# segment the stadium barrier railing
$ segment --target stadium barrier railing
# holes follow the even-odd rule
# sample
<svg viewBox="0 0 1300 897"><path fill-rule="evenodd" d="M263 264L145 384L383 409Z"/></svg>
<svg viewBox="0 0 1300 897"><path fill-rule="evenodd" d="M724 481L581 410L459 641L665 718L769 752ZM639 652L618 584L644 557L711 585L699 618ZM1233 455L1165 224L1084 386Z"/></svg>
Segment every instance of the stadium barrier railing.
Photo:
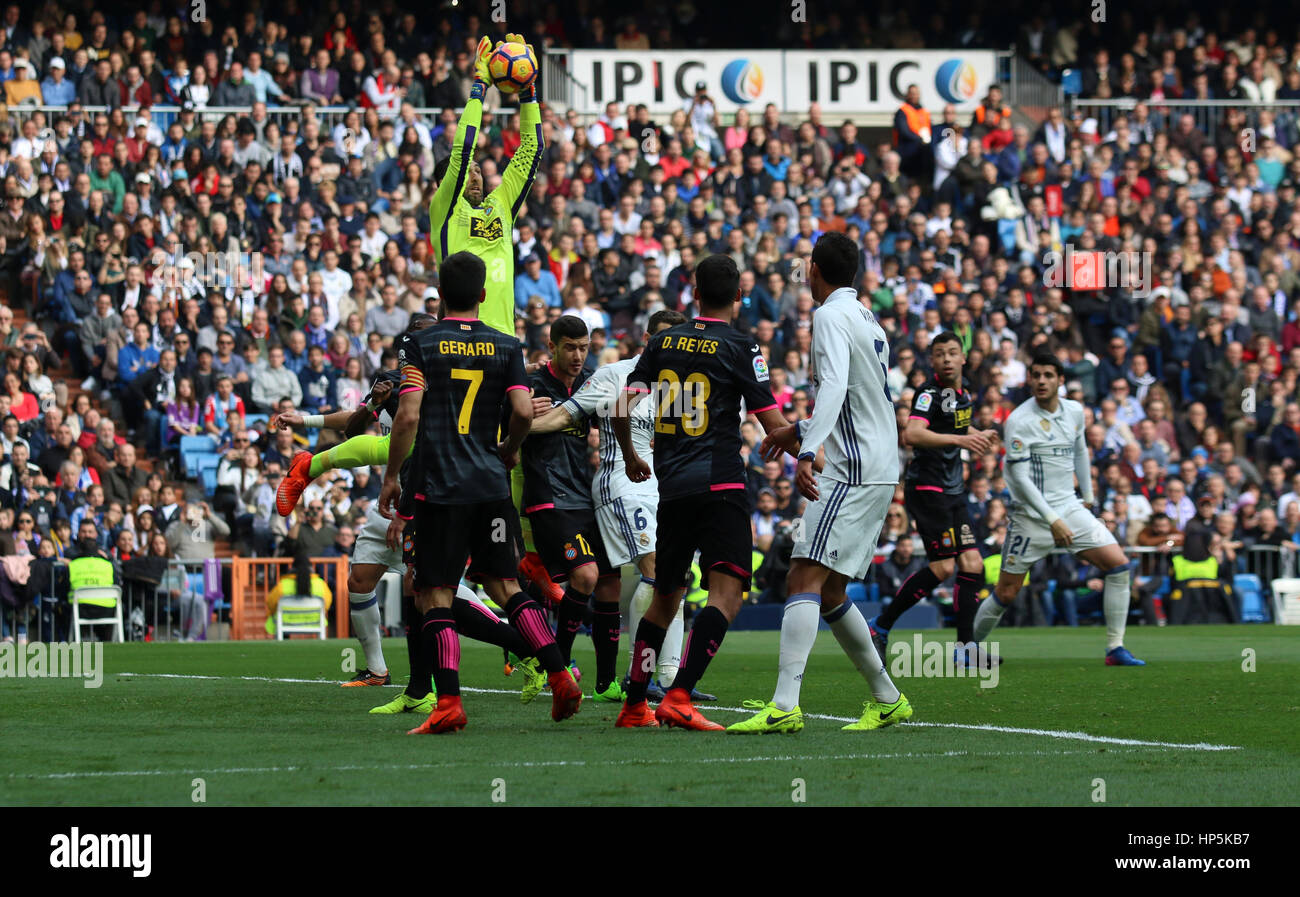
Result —
<svg viewBox="0 0 1300 897"><path fill-rule="evenodd" d="M328 140L334 127L343 123L347 114L354 111L365 114L365 108L350 106L320 106L305 104L296 106L274 105L267 106L267 121L276 123L282 132L287 121L294 120L300 121L309 108L321 124L323 140ZM43 112L48 127L52 128L55 117L66 113L67 106L26 105L9 107L8 111L19 127L36 112ZM251 114L251 107L228 107L206 106L195 110L197 123L208 120L219 122L228 115L245 116ZM173 105L154 105L149 108L152 122L165 132L181 111L181 107ZM414 112L427 125L435 122L445 107L417 107ZM517 111L517 107L498 107L488 112L497 126L502 124ZM109 112L108 106L82 106L83 121L89 121L95 114ZM459 115L463 111L462 107L452 109Z"/></svg>
<svg viewBox="0 0 1300 897"><path fill-rule="evenodd" d="M546 104L564 109L575 108L579 110L587 110L587 99L588 87L576 79L569 69L569 51L565 49L550 48L545 51L541 60L540 85L542 99ZM589 116L594 120L595 116Z"/></svg>
<svg viewBox="0 0 1300 897"><path fill-rule="evenodd" d="M1152 128L1156 131L1172 131L1183 114L1191 114L1198 130L1213 137L1218 134L1229 111L1238 110L1244 113L1246 118L1240 127L1255 129L1259 127L1261 111L1273 112L1276 123L1284 125L1294 123L1300 118L1300 101L1292 100L1257 101L1243 100L1140 100L1132 98L1110 99L1070 98L1069 103L1070 110L1081 109L1087 117L1095 118L1098 124L1098 135L1104 138L1113 128L1114 122L1119 116L1130 116L1139 103L1147 107ZM1241 134L1238 141L1246 139L1249 135Z"/></svg>
<svg viewBox="0 0 1300 897"><path fill-rule="evenodd" d="M282 576L291 571L292 560L284 558L254 558L234 557L232 561L230 636L231 640L255 640L271 638L265 627L268 614L266 600ZM349 606L347 584L349 557L324 558L311 558L314 573L323 577L333 596L331 636L338 638L347 638L349 634Z"/></svg>
<svg viewBox="0 0 1300 897"><path fill-rule="evenodd" d="M1019 113L1038 124L1046 120L1049 109L1063 105L1064 95L1061 85L1052 81L1027 61L1013 51L999 55L999 71L1004 71L1007 89L1005 97L1008 104Z"/></svg>

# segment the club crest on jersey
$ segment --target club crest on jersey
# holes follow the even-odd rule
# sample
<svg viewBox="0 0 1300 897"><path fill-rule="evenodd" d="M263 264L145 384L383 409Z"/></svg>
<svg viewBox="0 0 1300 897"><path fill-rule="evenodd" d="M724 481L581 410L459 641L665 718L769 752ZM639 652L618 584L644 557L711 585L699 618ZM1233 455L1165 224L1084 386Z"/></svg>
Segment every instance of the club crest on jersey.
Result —
<svg viewBox="0 0 1300 897"><path fill-rule="evenodd" d="M1051 427L1051 422L1046 419L1040 419L1039 423L1041 427L1045 433L1050 433Z"/></svg>
<svg viewBox="0 0 1300 897"><path fill-rule="evenodd" d="M953 546L953 539L951 530L944 532L941 540L943 548L949 548Z"/></svg>
<svg viewBox="0 0 1300 897"><path fill-rule="evenodd" d="M564 551L565 557L569 562L577 558L577 551L571 543L566 543Z"/></svg>
<svg viewBox="0 0 1300 897"><path fill-rule="evenodd" d="M769 370L766 361L760 353L753 358L753 367L755 375L757 381L766 383L769 379Z"/></svg>
<svg viewBox="0 0 1300 897"><path fill-rule="evenodd" d="M927 411L932 405L933 396L931 393L927 392L922 394L916 399L915 406L915 410L920 411Z"/></svg>
<svg viewBox="0 0 1300 897"><path fill-rule="evenodd" d="M470 236L491 241L502 239L503 231L501 220L497 218L485 218L471 217L469 224Z"/></svg>
<svg viewBox="0 0 1300 897"><path fill-rule="evenodd" d="M650 541L648 534L644 532L639 534L639 541L642 547L649 547Z"/></svg>

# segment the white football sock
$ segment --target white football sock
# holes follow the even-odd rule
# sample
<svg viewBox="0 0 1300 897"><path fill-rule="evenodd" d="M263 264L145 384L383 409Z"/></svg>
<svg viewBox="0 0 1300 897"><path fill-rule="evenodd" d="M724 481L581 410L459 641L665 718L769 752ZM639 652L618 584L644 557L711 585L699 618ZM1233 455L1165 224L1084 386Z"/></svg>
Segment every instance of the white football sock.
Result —
<svg viewBox="0 0 1300 897"><path fill-rule="evenodd" d="M1003 605L993 593L984 600L980 602L973 625L974 643L982 643L999 622L1009 605Z"/></svg>
<svg viewBox="0 0 1300 897"><path fill-rule="evenodd" d="M380 611L374 593L355 593L349 592L350 618L354 633L363 650L367 669L372 673L380 674L388 672L382 650L382 635Z"/></svg>
<svg viewBox="0 0 1300 897"><path fill-rule="evenodd" d="M684 632L684 599L679 605L675 616L667 629L658 666L658 680L661 687L665 690L671 687L679 670L682 658L682 647Z"/></svg>
<svg viewBox="0 0 1300 897"><path fill-rule="evenodd" d="M1108 651L1122 646L1131 599L1130 582L1130 571L1125 567L1116 572L1110 572L1104 577L1103 606L1106 627Z"/></svg>
<svg viewBox="0 0 1300 897"><path fill-rule="evenodd" d="M875 701L891 704L899 700L899 692L888 675L871 638L869 626L855 604L846 598L841 605L823 615L837 641L869 684Z"/></svg>
<svg viewBox="0 0 1300 897"><path fill-rule="evenodd" d="M654 580L642 576L629 602L629 620L628 624L629 642L629 675L632 661L632 654L639 624L646 611L650 606L654 596L655 588Z"/></svg>
<svg viewBox="0 0 1300 897"><path fill-rule="evenodd" d="M801 686L806 664L816 639L820 609L820 596L815 593L799 593L789 596L785 605L780 633L778 682L772 701L780 710L788 712L798 705Z"/></svg>

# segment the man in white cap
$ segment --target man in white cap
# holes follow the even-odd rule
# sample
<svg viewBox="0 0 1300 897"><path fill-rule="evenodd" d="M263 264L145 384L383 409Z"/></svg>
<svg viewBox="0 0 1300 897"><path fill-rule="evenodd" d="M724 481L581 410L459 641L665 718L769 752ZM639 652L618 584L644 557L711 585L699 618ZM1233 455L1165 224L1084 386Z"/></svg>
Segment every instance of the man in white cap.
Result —
<svg viewBox="0 0 1300 897"><path fill-rule="evenodd" d="M48 63L48 73L40 85L43 98L46 104L56 106L65 106L71 103L76 97L76 85L66 77L66 63L62 57L54 56Z"/></svg>

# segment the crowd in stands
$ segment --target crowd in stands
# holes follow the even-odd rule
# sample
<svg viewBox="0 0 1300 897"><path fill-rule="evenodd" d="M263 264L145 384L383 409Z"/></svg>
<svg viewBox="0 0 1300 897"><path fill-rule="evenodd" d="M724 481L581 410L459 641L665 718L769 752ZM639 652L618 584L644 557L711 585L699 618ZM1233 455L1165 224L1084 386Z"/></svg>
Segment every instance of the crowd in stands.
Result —
<svg viewBox="0 0 1300 897"><path fill-rule="evenodd" d="M227 539L246 555L274 553L287 538L316 555L349 553L364 509L379 493L376 471L338 471L313 484L290 520L275 515L273 495L295 452L339 434L266 430L266 415L291 407L318 413L356 406L376 371L396 365L391 343L414 311L438 312L438 275L427 238L433 168L449 154L479 32L494 28L484 9L404 12L393 3L308 5L289 0L273 8L212 12L204 22L168 13L159 1L122 15L93 7L7 6L0 22L0 167L4 208L0 210L0 339L5 367L0 395L0 554L62 559L91 551L122 562L138 554L201 560ZM1294 108L1260 111L1257 142L1245 146L1233 128L1204 132L1190 116L1166 120L1142 103L1104 129L1088 114L1053 108L1041 123L1018 116L993 87L974 115L934 107L932 131L918 132L906 107L894 134L804 109L755 108L723 117L705 85L668 116L611 102L598 117L545 106L541 170L516 226L516 329L532 361L545 355L550 324L561 314L579 314L592 328L592 367L638 352L648 316L662 307L692 312L692 267L707 253L729 253L744 272L736 326L754 334L771 366L773 392L790 420L808 417L817 400L810 360L813 301L802 274L818 234L845 231L862 245L860 295L891 335L889 385L902 420L928 369L927 346L944 329L962 338L979 427L995 430L1026 394L1025 359L1045 345L1066 364L1069 396L1086 403L1099 514L1127 545L1180 544L1233 565L1250 544L1289 545L1300 537L1300 165ZM1193 12L1178 27L1159 19L1144 31L1023 17L1015 38L1020 54L1047 72L1080 66L1088 97L1208 96L1273 101L1300 89L1300 53L1271 30L1246 26L1223 10L1214 29ZM785 47L1005 46L981 12L913 25L901 10L871 22L848 6L825 21L775 31ZM688 1L659 23L618 12L537 11L537 46L685 47L711 27ZM799 502L788 465L761 462L754 422L745 424L762 595L775 598ZM1051 280L1051 257L1070 246L1149 262L1150 276L1086 292ZM998 452L969 460L971 499L981 552L997 554L1005 529L1007 494ZM889 512L875 575L884 596L922 560L901 502ZM519 144L518 119L493 91L477 149L489 191ZM176 450L184 436L211 435L223 455L211 490L187 475Z"/></svg>

